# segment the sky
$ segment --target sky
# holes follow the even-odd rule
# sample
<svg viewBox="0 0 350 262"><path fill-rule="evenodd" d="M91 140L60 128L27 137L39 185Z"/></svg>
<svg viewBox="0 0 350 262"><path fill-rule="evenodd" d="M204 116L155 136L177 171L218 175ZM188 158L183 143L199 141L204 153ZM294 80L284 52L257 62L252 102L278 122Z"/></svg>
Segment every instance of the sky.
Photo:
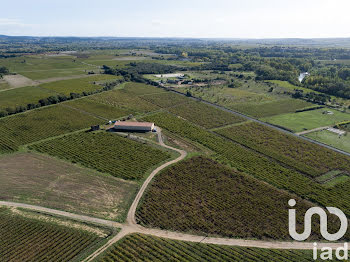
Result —
<svg viewBox="0 0 350 262"><path fill-rule="evenodd" d="M52 36L104 36L127 37L179 37L202 38L313 38L336 37L350 37L350 0L179 0L175 1L159 0L57 0L0 0L1 11L0 18L0 34L11 35Z"/></svg>

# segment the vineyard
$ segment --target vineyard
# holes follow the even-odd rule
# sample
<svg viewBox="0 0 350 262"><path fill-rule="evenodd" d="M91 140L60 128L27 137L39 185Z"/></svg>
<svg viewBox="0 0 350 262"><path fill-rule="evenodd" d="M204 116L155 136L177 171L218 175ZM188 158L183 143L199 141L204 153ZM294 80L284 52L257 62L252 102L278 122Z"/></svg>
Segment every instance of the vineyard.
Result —
<svg viewBox="0 0 350 262"><path fill-rule="evenodd" d="M89 127L92 125L103 123L100 119L80 113L76 110L58 105L39 109L25 113L12 116L0 119L0 131L1 135L0 142L0 153L18 150L18 146L27 144L51 137Z"/></svg>
<svg viewBox="0 0 350 262"><path fill-rule="evenodd" d="M193 125L186 121L166 113L158 113L142 118L146 121L151 121L157 123L157 125L167 130L183 137L199 143L207 147L217 153L216 157L220 162L225 163L239 170L275 186L282 189L287 190L304 198L318 203L324 206L333 206L339 208L348 215L350 215L350 185L348 181L327 189L310 178L305 176L298 172L282 166L275 161L271 160L259 153L246 148L234 142L219 136Z"/></svg>
<svg viewBox="0 0 350 262"><path fill-rule="evenodd" d="M55 92L48 90L43 89L36 87L25 87L21 88L17 88L5 91L0 93L0 111L5 109L8 108L13 108L13 110L18 106L22 106L27 107L27 104L37 104L39 100L56 94Z"/></svg>
<svg viewBox="0 0 350 262"><path fill-rule="evenodd" d="M127 92L134 95L144 95L148 94L165 93L164 89L160 88L150 85L143 84L139 83L132 82L126 84L124 89Z"/></svg>
<svg viewBox="0 0 350 262"><path fill-rule="evenodd" d="M191 122L201 126L205 128L212 128L240 122L244 121L244 119L231 113L221 110L209 105L199 102L190 101L187 103L178 105L169 109L170 112L177 115L182 117Z"/></svg>
<svg viewBox="0 0 350 262"><path fill-rule="evenodd" d="M88 97L92 100L111 106L134 112L143 113L148 112L159 109L159 107L136 96L124 90L113 90L101 93Z"/></svg>
<svg viewBox="0 0 350 262"><path fill-rule="evenodd" d="M350 164L349 166L350 157L340 154L321 146L302 140L290 135L285 134L260 124L253 122L246 124L227 128L216 131L217 133L260 152L276 159L286 164L294 167L308 174L313 177L316 177L334 169L346 171L350 173Z"/></svg>
<svg viewBox="0 0 350 262"><path fill-rule="evenodd" d="M104 132L99 132L95 133L89 132L79 133L62 137L30 146L30 149L34 149L40 152L47 153L73 162L74 163L79 163L83 165L111 175L125 179L138 180L142 179L146 171L171 157L168 153L161 150L120 136L116 134Z"/></svg>
<svg viewBox="0 0 350 262"><path fill-rule="evenodd" d="M109 119L116 119L125 116L127 116L134 111L132 111L111 106L101 103L97 102L97 101L92 99L89 97L90 98L86 98L78 99L64 103L63 105L75 108L76 109L81 110L90 114Z"/></svg>
<svg viewBox="0 0 350 262"><path fill-rule="evenodd" d="M288 209L286 204L293 196L287 193L281 192L274 188L252 178L234 171L210 159L200 157L196 157L177 164L158 175L148 191L136 215L138 222L146 226L170 230L217 236L262 239L290 239L288 231ZM298 210L303 213L311 206L298 199ZM301 232L303 226L303 220L299 217L297 223ZM315 234L309 240L321 239L320 235Z"/></svg>
<svg viewBox="0 0 350 262"><path fill-rule="evenodd" d="M39 86L43 88L54 91L58 93L63 94L69 96L71 92L72 93L79 93L95 91L95 90L104 88L100 85L97 84L100 82L104 82L117 79L119 78L118 76L104 75L94 75L92 76L75 79L65 80L48 83L46 83Z"/></svg>
<svg viewBox="0 0 350 262"><path fill-rule="evenodd" d="M92 247L98 242L103 239L94 234L79 230L65 227L18 216L11 213L8 209L0 208L0 261L7 261L74 261L74 259L88 248Z"/></svg>
<svg viewBox="0 0 350 262"><path fill-rule="evenodd" d="M281 262L308 262L312 261L312 250L279 250L252 248L238 247L222 246L209 244L186 242L162 238L139 234L133 234L125 237L107 251L98 261L103 262L126 261L188 261L192 262L199 261L209 261L214 262L221 261L254 262L258 261Z"/></svg>
<svg viewBox="0 0 350 262"><path fill-rule="evenodd" d="M290 99L279 100L260 104L252 103L239 103L230 107L231 108L245 114L255 117L259 118L266 117L288 113L294 113L296 110L311 106L314 104L301 100L295 99L290 98Z"/></svg>
<svg viewBox="0 0 350 262"><path fill-rule="evenodd" d="M166 92L159 94L145 95L141 97L143 99L160 107L165 108L171 107L188 102L189 102L189 99L181 95L176 94L172 92Z"/></svg>

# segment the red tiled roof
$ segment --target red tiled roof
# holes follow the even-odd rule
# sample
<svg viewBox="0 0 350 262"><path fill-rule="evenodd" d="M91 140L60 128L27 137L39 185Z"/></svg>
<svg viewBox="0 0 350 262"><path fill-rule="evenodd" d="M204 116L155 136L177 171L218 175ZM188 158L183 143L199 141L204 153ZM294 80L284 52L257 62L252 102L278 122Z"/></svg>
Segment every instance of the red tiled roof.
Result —
<svg viewBox="0 0 350 262"><path fill-rule="evenodd" d="M154 123L146 122L130 122L122 121L120 122L116 122L114 126L118 127L119 126L127 126L144 127L153 127L151 126L155 124Z"/></svg>

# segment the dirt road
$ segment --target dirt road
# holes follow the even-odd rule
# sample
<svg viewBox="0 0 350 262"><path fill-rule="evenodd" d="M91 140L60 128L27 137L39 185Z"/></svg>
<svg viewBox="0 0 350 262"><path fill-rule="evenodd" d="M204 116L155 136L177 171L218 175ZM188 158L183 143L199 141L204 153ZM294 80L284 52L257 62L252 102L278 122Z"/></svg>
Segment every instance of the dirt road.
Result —
<svg viewBox="0 0 350 262"><path fill-rule="evenodd" d="M302 135L310 133L324 130L329 128L332 126L328 126L324 127L319 127L314 129L302 131L303 132L296 133L296 135Z"/></svg>
<svg viewBox="0 0 350 262"><path fill-rule="evenodd" d="M207 237L163 230L142 227L136 223L135 215L137 207L147 187L154 177L163 169L184 159L187 155L186 151L171 147L164 144L161 133L161 129L157 127L158 140L159 144L165 148L178 152L181 155L175 159L163 164L155 169L145 181L140 189L129 210L127 217L126 223L122 224L107 220L95 218L47 208L31 205L4 201L0 201L0 206L19 207L28 209L48 214L51 214L77 220L121 229L121 231L104 245L98 249L83 261L92 261L107 249L125 236L132 233L138 233L177 240L201 243L234 246L249 247L275 249L313 249L313 243L309 242L281 241L270 241L226 238L221 238ZM341 246L345 243L318 243L318 248L327 247L336 248Z"/></svg>
<svg viewBox="0 0 350 262"><path fill-rule="evenodd" d="M35 211L46 214L50 214L61 217L73 219L79 221L102 225L110 227L115 227L119 228L123 227L123 225L119 223L107 220L92 217L81 215L76 214L64 211L63 211L32 205L20 203L5 201L0 201L0 206L14 207L19 208L23 208Z"/></svg>

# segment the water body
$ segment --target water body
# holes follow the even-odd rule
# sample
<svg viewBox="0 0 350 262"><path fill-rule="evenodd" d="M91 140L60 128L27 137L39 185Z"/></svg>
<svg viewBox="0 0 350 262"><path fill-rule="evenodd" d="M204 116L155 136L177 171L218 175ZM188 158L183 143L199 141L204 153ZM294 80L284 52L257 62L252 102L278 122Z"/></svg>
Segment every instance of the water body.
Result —
<svg viewBox="0 0 350 262"><path fill-rule="evenodd" d="M299 82L302 82L304 78L308 75L310 74L308 72L304 72L300 74L298 78Z"/></svg>

